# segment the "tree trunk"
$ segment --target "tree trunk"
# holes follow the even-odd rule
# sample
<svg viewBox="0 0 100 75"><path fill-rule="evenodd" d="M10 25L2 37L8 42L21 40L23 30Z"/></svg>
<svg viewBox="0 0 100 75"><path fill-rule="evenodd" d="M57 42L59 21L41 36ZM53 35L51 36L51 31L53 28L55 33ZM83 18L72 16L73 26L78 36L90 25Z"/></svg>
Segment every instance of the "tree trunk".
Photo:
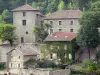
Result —
<svg viewBox="0 0 100 75"><path fill-rule="evenodd" d="M90 49L88 48L89 59L90 61L90 55L91 57L90 53Z"/></svg>

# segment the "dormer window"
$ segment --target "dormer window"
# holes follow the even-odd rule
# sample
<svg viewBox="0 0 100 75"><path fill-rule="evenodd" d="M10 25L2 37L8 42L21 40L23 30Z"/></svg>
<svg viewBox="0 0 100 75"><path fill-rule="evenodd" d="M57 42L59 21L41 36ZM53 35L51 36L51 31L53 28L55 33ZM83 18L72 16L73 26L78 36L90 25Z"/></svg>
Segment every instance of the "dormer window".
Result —
<svg viewBox="0 0 100 75"><path fill-rule="evenodd" d="M23 12L23 16L26 16L26 12Z"/></svg>

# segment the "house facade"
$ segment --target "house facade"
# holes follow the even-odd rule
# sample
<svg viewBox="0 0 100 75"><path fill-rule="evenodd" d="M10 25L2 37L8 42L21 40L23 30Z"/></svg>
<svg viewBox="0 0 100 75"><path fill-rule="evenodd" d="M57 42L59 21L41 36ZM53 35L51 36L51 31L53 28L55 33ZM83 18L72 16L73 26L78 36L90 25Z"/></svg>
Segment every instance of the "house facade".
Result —
<svg viewBox="0 0 100 75"><path fill-rule="evenodd" d="M72 59L72 41L77 37L76 33L70 32L56 32L52 33L50 36L49 34L45 40L46 45L44 46L47 46L47 50L45 47L44 51L45 50L44 54L48 57L45 58L48 59L57 60L57 62L60 62L64 64L67 62L71 61ZM46 51L51 51L49 52L47 53L49 54L45 54Z"/></svg>
<svg viewBox="0 0 100 75"><path fill-rule="evenodd" d="M17 74L22 73L21 70L23 70L25 66L24 63L30 59L35 59L36 61L39 57L39 50L38 52L39 48L38 50L37 47L32 44L31 45L23 44L24 45L20 45L16 47L16 48L12 50L7 53L7 70L11 72L12 73L19 73Z"/></svg>
<svg viewBox="0 0 100 75"><path fill-rule="evenodd" d="M24 5L13 10L12 9L13 13L13 24L16 28L15 33L17 37L16 41L14 41L18 44L23 43L35 43L37 41L37 37L36 36L33 32L33 26L40 26L41 25L41 21L42 21L44 16L41 14L39 9L34 8L27 4Z"/></svg>
<svg viewBox="0 0 100 75"><path fill-rule="evenodd" d="M81 19L82 13L80 10L60 10L62 11L57 11L53 13L50 13L52 14L48 16L43 20L46 22L51 25L51 27L48 32L49 32L49 34L53 33L54 32L73 32L77 33L80 27L79 22L80 17Z"/></svg>

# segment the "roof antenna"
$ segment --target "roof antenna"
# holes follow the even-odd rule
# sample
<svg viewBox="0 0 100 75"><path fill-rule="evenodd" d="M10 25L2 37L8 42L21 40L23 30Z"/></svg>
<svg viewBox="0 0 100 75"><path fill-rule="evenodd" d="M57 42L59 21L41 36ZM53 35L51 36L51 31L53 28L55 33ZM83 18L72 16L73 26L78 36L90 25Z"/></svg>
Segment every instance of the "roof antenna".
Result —
<svg viewBox="0 0 100 75"><path fill-rule="evenodd" d="M26 4L27 4L27 0L26 0Z"/></svg>

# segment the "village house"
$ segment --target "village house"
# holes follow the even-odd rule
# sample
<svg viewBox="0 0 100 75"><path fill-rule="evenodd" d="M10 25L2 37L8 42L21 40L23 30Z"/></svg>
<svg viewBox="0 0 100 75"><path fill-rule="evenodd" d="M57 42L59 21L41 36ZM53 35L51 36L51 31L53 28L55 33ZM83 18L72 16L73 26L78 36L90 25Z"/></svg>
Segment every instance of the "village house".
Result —
<svg viewBox="0 0 100 75"><path fill-rule="evenodd" d="M37 38L34 32L33 34L33 26L40 26L41 25L41 21L43 21L43 17L45 17L41 14L39 9L34 8L27 4L26 4L22 6L12 10L13 12L13 25L16 27L15 34L17 37L16 41L15 41L17 44L22 43L36 43L36 42L38 38L38 36Z"/></svg>
<svg viewBox="0 0 100 75"><path fill-rule="evenodd" d="M32 59L36 60L39 59L39 54L40 54L38 50L39 50L38 47L39 49L38 45L37 47L32 44L23 44L22 46L22 44L18 46L14 49L13 49L7 53L7 70L12 73L17 74L15 73L20 73L22 69L23 70L25 68L25 64L24 63L29 60ZM34 65L33 64L33 66L34 66Z"/></svg>
<svg viewBox="0 0 100 75"><path fill-rule="evenodd" d="M50 27L48 33L49 31L49 35L50 34L54 32L73 32L77 33L79 28L80 28L79 21L80 17L81 19L82 13L80 10L60 10L62 11L57 11L53 13L52 13L44 19L44 21L51 25L51 29Z"/></svg>
<svg viewBox="0 0 100 75"><path fill-rule="evenodd" d="M59 59L59 57L56 56L59 55L59 54L62 55L63 58L65 59L63 61L65 64L67 61L72 59L72 41L77 37L77 34L73 32L54 32L54 33L52 33L52 34L47 36L47 38L44 40L47 45L49 45L50 48L49 49L52 51L53 49L55 52L50 54L50 53L47 55L48 56L47 59ZM59 53L56 53L56 51L55 50L58 50L59 51ZM55 49L55 45L57 45ZM60 51L59 50L60 50ZM48 55L49 55L49 56Z"/></svg>
<svg viewBox="0 0 100 75"><path fill-rule="evenodd" d="M0 55L1 53L0 58L0 62L7 62L7 57L6 53L7 53L11 50L16 48L19 44L23 44L27 43L28 44L32 43L35 45L33 47L38 44L35 42L39 39L38 38L32 30L33 30L33 26L40 26L41 25L41 21L43 21L43 17L45 17L41 14L39 9L34 8L27 4L26 4L22 6L14 9L12 10L13 12L13 24L16 28L15 33L16 37L16 41L15 39L14 43L12 47L8 41L6 42L5 40L5 42L0 44Z"/></svg>

